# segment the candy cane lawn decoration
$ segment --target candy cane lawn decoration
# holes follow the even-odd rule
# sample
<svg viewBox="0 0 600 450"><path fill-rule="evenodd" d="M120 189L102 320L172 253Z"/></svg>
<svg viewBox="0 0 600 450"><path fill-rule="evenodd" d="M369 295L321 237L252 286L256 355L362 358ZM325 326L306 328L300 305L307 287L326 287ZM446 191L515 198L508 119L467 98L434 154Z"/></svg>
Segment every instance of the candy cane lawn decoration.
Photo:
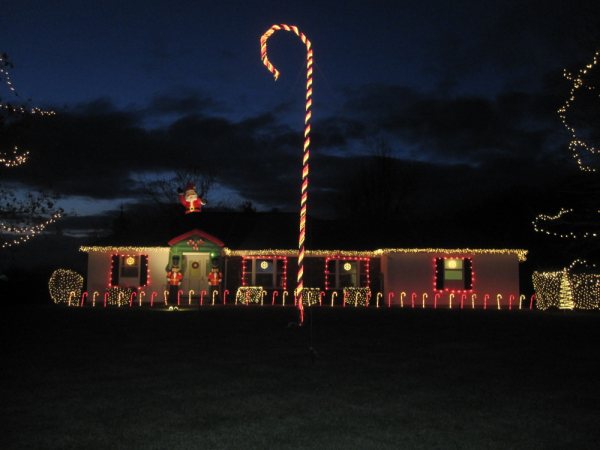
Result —
<svg viewBox="0 0 600 450"><path fill-rule="evenodd" d="M304 314L302 297L303 295L303 262L305 254L305 236L307 209L309 164L310 126L312 99L312 76L313 54L311 43L302 32L299 31L298 27L284 24L278 25L276 24L271 26L260 38L260 42L261 60L266 67L273 75L276 81L279 76L279 71L272 65L267 56L267 41L271 35L280 30L290 31L296 34L306 46L307 54L306 66L307 70L306 79L306 101L305 108L303 158L302 175L299 228L298 253L298 265L297 284L298 306L300 313L300 324L303 323Z"/></svg>

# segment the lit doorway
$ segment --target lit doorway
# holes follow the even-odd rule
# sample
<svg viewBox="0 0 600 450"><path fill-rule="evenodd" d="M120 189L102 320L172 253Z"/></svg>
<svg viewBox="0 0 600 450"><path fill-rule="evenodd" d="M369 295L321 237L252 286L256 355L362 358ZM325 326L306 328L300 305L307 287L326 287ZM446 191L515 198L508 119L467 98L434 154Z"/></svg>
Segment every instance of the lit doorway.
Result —
<svg viewBox="0 0 600 450"><path fill-rule="evenodd" d="M208 275L211 269L210 259L210 255L206 253L183 253L186 271L184 274L182 285L182 290L184 291L184 295L188 295L190 290L194 291L193 297L199 297L203 290L208 292Z"/></svg>

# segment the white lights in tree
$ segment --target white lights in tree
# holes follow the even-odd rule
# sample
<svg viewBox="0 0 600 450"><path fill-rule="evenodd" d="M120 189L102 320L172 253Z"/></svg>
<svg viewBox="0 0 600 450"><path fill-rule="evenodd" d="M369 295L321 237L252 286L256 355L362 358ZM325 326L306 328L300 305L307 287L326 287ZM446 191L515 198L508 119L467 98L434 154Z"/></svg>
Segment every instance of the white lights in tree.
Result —
<svg viewBox="0 0 600 450"><path fill-rule="evenodd" d="M584 161L584 155L595 160L600 153L600 148L590 143L588 138L583 137L583 133L577 131L568 116L577 100L577 96L583 93L591 94L593 102L598 105L600 91L595 84L599 78L593 78L592 74L598 63L600 55L600 51L596 51L591 61L574 74L564 71L563 76L572 83L567 99L557 112L564 126L570 135L569 149L580 170L586 172L596 172L597 168ZM596 227L591 227L587 230L573 229L577 224L569 221L574 213L574 209L561 208L555 215L541 214L537 215L532 224L535 231L544 234L565 239L587 239L600 237L600 229ZM597 216L591 220L596 224ZM547 224L552 224L552 228L548 227Z"/></svg>
<svg viewBox="0 0 600 450"><path fill-rule="evenodd" d="M591 62L587 64L574 74L572 74L564 70L563 76L572 83L568 98L558 111L559 116L563 124L572 137L569 146L573 157L582 171L595 172L597 169L585 163L582 158L582 151L586 152L590 155L595 156L600 153L600 149L589 143L579 135L574 125L571 125L568 120L567 115L575 102L578 94L580 90L591 92L594 97L598 98L598 92L594 83L590 78L592 72L596 67L598 63L600 55L600 51L596 51Z"/></svg>
<svg viewBox="0 0 600 450"><path fill-rule="evenodd" d="M44 231L46 227L60 218L62 214L61 210L56 211L51 203L45 200L44 196L28 196L26 200L22 200L9 190L0 190L0 248L6 248L22 244ZM56 114L52 111L45 111L35 107L28 109L21 105L16 105L0 101L0 124L15 116L30 115L48 116ZM23 151L14 145L9 151L3 150L5 143L0 140L0 166L7 168L14 168L25 164L29 157L29 151ZM0 76L12 96L19 98L7 69L13 65L7 60L6 54L0 54Z"/></svg>

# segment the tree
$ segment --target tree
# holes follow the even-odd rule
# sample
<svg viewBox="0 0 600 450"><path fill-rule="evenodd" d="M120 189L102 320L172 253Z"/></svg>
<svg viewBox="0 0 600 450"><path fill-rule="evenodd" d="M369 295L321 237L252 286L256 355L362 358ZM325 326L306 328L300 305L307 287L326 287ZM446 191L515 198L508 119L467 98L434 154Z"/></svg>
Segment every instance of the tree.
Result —
<svg viewBox="0 0 600 450"><path fill-rule="evenodd" d="M600 95L600 71L597 66L600 62L600 51L596 51L592 59L578 70L572 72L565 70L563 76L571 85L563 105L558 109L558 114L570 139L568 149L579 170L573 175L562 179L556 190L555 202L561 204L561 208L549 214L538 214L532 222L534 230L547 236L560 239L560 249L553 248L555 254L569 254L573 257L584 257L594 260L600 258L600 248L598 244L600 237L600 209L598 203L600 192L600 180L598 176L600 165Z"/></svg>
<svg viewBox="0 0 600 450"><path fill-rule="evenodd" d="M21 189L0 186L0 248L6 248L25 243L34 236L42 232L47 226L60 218L62 214L62 209L56 207L54 198L49 193L41 193L25 192ZM15 130L21 131L24 116L43 116L54 115L54 111L46 111L36 107L28 108L23 104L6 102L0 96L0 170L12 170L26 163L29 157L29 151L21 149L15 142L9 142L8 135L12 135ZM19 100L20 98L10 78L9 69L13 67L6 54L2 53L0 57L0 77L4 82L10 95Z"/></svg>
<svg viewBox="0 0 600 450"><path fill-rule="evenodd" d="M413 188L413 181L409 173L405 172L405 167L393 156L392 151L387 142L381 139L373 140L372 151L370 155L361 159L360 164L355 170L350 172L343 182L344 189L342 190L336 203L339 218L346 218L354 216L358 210L364 215L385 221L397 219L404 211Z"/></svg>
<svg viewBox="0 0 600 450"><path fill-rule="evenodd" d="M195 184L198 194L205 202L207 198L215 180L210 170L197 167L189 167L191 168L181 169L176 171L170 176L163 176L162 178L142 179L144 196L149 200L163 212L170 212L174 204L178 203L177 196L178 189L184 189L187 184L191 183Z"/></svg>
<svg viewBox="0 0 600 450"><path fill-rule="evenodd" d="M564 269L562 273L560 281L559 298L559 309L574 309L573 295L573 291L569 280L568 273L567 269Z"/></svg>

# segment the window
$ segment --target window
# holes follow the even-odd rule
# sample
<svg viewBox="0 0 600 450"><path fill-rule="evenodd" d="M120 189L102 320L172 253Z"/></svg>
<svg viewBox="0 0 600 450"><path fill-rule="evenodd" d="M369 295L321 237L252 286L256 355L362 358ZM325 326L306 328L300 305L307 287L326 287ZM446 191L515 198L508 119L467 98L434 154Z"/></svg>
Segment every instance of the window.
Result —
<svg viewBox="0 0 600 450"><path fill-rule="evenodd" d="M135 287L135 288L147 286L149 277L148 274L148 255L112 255L111 263L111 267L109 275L109 287Z"/></svg>
<svg viewBox="0 0 600 450"><path fill-rule="evenodd" d="M139 275L139 256L121 256L120 267L120 278L137 278Z"/></svg>
<svg viewBox="0 0 600 450"><path fill-rule="evenodd" d="M461 281L464 279L463 260L454 258L448 258L444 260L444 280L454 280Z"/></svg>
<svg viewBox="0 0 600 450"><path fill-rule="evenodd" d="M358 287L359 283L358 277L359 269L359 261L344 261L342 262L338 261L338 288L351 287Z"/></svg>
<svg viewBox="0 0 600 450"><path fill-rule="evenodd" d="M434 258L434 284L435 290L440 291L444 290L454 292L461 292L473 290L473 285L474 279L472 267L472 258L443 257Z"/></svg>
<svg viewBox="0 0 600 450"><path fill-rule="evenodd" d="M287 257L268 257L264 258L250 257L244 257L242 261L242 285L261 286L266 289L287 289Z"/></svg>
<svg viewBox="0 0 600 450"><path fill-rule="evenodd" d="M338 289L342 289L348 287L369 287L370 283L370 262L369 258L342 258L338 259L332 258L326 258L325 263L325 290Z"/></svg>
<svg viewBox="0 0 600 450"><path fill-rule="evenodd" d="M254 272L255 280L254 285L269 287L274 286L273 275L275 266L272 259L259 259L254 260L255 268Z"/></svg>

